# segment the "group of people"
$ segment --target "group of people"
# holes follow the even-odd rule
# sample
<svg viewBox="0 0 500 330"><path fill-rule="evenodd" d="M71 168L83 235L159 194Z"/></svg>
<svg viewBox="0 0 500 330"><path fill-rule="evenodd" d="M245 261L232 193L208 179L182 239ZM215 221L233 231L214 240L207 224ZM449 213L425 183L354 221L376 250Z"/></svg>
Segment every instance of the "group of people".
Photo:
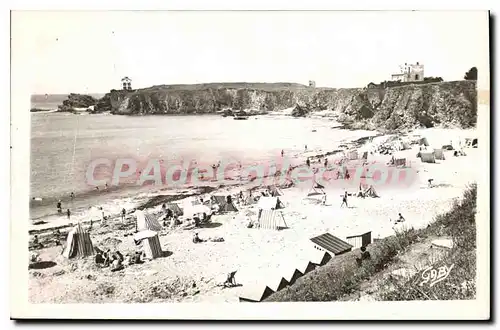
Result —
<svg viewBox="0 0 500 330"><path fill-rule="evenodd" d="M140 264L144 263L144 253L141 251L136 251L133 253L127 253L125 257L121 252L117 250L113 252L109 249L105 251L103 251L96 247L95 250L96 254L95 259L96 264L102 267L110 267L110 271L114 272L125 268L123 267L134 264Z"/></svg>

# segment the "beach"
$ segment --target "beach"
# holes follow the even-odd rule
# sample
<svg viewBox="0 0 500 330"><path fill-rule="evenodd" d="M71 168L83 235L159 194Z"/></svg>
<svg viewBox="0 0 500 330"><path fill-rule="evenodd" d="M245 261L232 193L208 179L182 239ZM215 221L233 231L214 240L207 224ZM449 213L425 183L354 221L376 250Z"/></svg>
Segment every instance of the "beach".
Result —
<svg viewBox="0 0 500 330"><path fill-rule="evenodd" d="M354 180L334 180L325 185L327 200L323 206L308 198L312 182L301 182L290 188L282 188L279 198L285 206L281 211L287 228L280 230L269 230L247 227L248 221L257 219L257 205L236 205L238 211L213 216L208 227L186 230L179 226L161 229L159 237L164 256L140 265L131 265L117 272L97 267L92 258L68 260L61 255L62 246L50 247L36 251L40 260L54 261L56 265L46 269L30 270L29 296L32 302L70 303L75 302L163 302L173 301L234 302L250 287L260 285L301 261L311 248L310 238L328 232L342 239L371 231L374 238L383 238L394 234L395 229L406 227L423 228L437 215L448 210L469 184L477 180L477 168L471 166L478 156L478 148L465 148L467 156L453 157L453 151L445 151L445 160L438 160L434 163L422 163L417 156L419 145L413 145L408 150L396 151L395 158L406 158L408 167L417 174L410 184L385 184L375 185L379 198L355 198L359 183ZM329 164L346 154L338 150L356 148L361 152L375 148L378 140L387 138L374 131L350 131L332 128L332 123L324 120L280 118L260 115L259 123L270 122L284 126L299 121L303 133L294 135L282 130L290 149L285 149L294 166L303 165L308 157L312 168L323 168L323 162L317 162L317 158L330 152ZM93 245L103 249L116 249L122 252L133 251L135 247L132 238L124 235L133 231L135 219L129 214L124 225L117 215L121 207L133 208L158 195L179 194L200 194L194 186L176 190L149 191L123 198L116 198L116 208L106 211L113 215L105 228L95 224L90 233ZM474 130L446 129L431 128L411 132L427 138L431 147L435 148L474 136ZM241 191L246 192L255 182L237 182L224 185L212 184L214 191L200 196L206 199L208 195L236 195ZM245 150L245 156L254 162L270 160L279 150L278 145L273 144L264 154L256 148ZM33 234L40 229L68 225L64 216L38 226L30 225ZM234 288L220 287L227 274L236 270L236 282L242 285ZM368 161L386 164L393 156L374 153L368 155ZM196 231L201 238L222 237L224 241L193 244L192 237ZM349 198L349 207L341 207L341 195L346 191L352 194ZM406 220L403 224L393 224L399 213L403 214ZM367 137L375 137L359 146L352 142ZM85 221L89 213L82 211L78 220ZM145 211L159 211L161 204ZM428 186L428 179L433 179L434 188ZM354 168L360 164L357 160L350 162ZM308 151L304 150L304 140L308 142ZM100 203L107 206L104 194ZM182 198L176 202L183 206Z"/></svg>

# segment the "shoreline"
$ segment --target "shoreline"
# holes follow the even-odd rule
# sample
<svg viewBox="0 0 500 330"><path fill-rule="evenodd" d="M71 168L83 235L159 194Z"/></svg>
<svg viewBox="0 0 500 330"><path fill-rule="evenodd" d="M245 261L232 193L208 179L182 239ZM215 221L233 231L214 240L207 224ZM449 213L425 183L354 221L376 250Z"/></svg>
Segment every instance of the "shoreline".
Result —
<svg viewBox="0 0 500 330"><path fill-rule="evenodd" d="M151 201L162 196L178 195L182 195L182 192L210 187L213 193L221 192L230 189L240 188L246 190L255 188L254 180L242 180L241 175L244 168L231 168L233 179L223 181L202 181L202 185L196 187L186 183L181 187L157 187L147 191L146 187L137 187L139 191L130 189L128 197L118 197L112 200L130 199L134 200L132 208L136 209L145 204L152 208L156 207L162 203L151 203ZM306 159L316 160L342 153L347 149L358 148L363 144L358 141L367 141L372 137L381 135L377 132L373 131L369 135L358 138L345 139L338 141L339 145L344 145L344 148L336 148L332 150L315 149L292 154L290 158L296 164L289 164L294 169L301 165L305 164ZM52 214L35 218L29 218L32 222L29 232L32 234L43 233L55 229L59 229L71 227L69 224L60 224L67 221L64 211L60 216L55 210ZM82 195L96 197L100 196L104 204L110 200L108 192L119 191L119 187L114 190L112 186L106 190L100 190L98 191L90 190ZM47 198L47 202L43 201L41 204L45 206L53 204L59 199L64 202L72 202L69 196L59 198L55 197ZM79 217L90 216L88 208L93 206L86 205L80 207ZM263 176L255 176L255 180L263 180L266 182L274 177L274 174L265 173ZM49 221L45 221L50 217L58 217L58 220L51 226ZM260 161L254 161L253 164L265 163L273 159L262 158ZM116 220L119 216L119 211L114 214L108 214L112 220ZM90 223L90 220L76 220L82 223ZM33 224L41 221L46 222L40 225ZM77 195L75 199L76 202L81 195ZM196 193L197 197L205 193ZM140 192L141 188L145 190Z"/></svg>

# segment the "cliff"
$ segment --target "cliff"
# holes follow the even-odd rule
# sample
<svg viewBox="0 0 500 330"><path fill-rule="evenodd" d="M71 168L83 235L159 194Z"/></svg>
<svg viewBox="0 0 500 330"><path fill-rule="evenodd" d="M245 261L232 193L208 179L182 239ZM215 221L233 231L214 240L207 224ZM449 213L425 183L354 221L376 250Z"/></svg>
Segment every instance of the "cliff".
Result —
<svg viewBox="0 0 500 330"><path fill-rule="evenodd" d="M106 107L116 114L138 115L145 114L198 114L213 113L228 108L236 110L277 111L298 106L294 113L299 116L304 116L311 112L325 110L333 110L339 120L357 128L384 129L394 130L422 126L429 127L440 126L470 127L475 125L477 116L477 94L475 81L454 81L385 88L356 88L346 89L312 88L303 85L282 83L272 84L252 84L242 83L191 85L167 85L132 91L112 91L104 97L110 98L102 103L102 108Z"/></svg>

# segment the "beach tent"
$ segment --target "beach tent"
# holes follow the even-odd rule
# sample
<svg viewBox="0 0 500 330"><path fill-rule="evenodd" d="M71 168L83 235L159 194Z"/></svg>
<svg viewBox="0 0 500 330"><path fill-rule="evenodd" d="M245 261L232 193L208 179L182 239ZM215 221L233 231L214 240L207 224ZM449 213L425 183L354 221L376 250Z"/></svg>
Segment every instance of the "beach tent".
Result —
<svg viewBox="0 0 500 330"><path fill-rule="evenodd" d="M444 152L443 149L434 149L434 153L435 159L440 160L445 160Z"/></svg>
<svg viewBox="0 0 500 330"><path fill-rule="evenodd" d="M219 213L233 212L237 212L238 211L234 204L232 202L230 203L227 202L227 197L225 196L212 196L212 203L217 204L219 207Z"/></svg>
<svg viewBox="0 0 500 330"><path fill-rule="evenodd" d="M420 158L422 162L429 163L435 163L435 157L433 152L420 152Z"/></svg>
<svg viewBox="0 0 500 330"><path fill-rule="evenodd" d="M329 233L324 233L324 234L314 237L310 239L316 249L330 253L332 256L339 255L352 250L352 245L336 237Z"/></svg>
<svg viewBox="0 0 500 330"><path fill-rule="evenodd" d="M261 196L258 195L254 196L249 193L246 198L244 202L245 205L252 205L257 203Z"/></svg>
<svg viewBox="0 0 500 330"><path fill-rule="evenodd" d="M167 207L173 212L173 214L178 216L183 215L183 212L179 205L175 203L168 203Z"/></svg>
<svg viewBox="0 0 500 330"><path fill-rule="evenodd" d="M380 197L377 193L373 185L369 185L371 186L364 191L364 195L367 197L378 198Z"/></svg>
<svg viewBox="0 0 500 330"><path fill-rule="evenodd" d="M278 196L282 196L282 194L279 189L275 186L270 186L269 188L268 186L268 190L271 192L271 196L275 197Z"/></svg>
<svg viewBox="0 0 500 330"><path fill-rule="evenodd" d="M407 150L411 149L411 146L409 142L407 141L402 141L402 143L403 149L401 150Z"/></svg>
<svg viewBox="0 0 500 330"><path fill-rule="evenodd" d="M288 283L290 285L294 284L298 278L302 277L304 274L297 270L295 266L291 267L287 268L289 269L283 269L283 279L285 279Z"/></svg>
<svg viewBox="0 0 500 330"><path fill-rule="evenodd" d="M140 246L141 250L144 252L146 259L154 259L162 256L163 252L162 251L161 246L157 232L150 230L144 230L134 234L133 238L136 244Z"/></svg>
<svg viewBox="0 0 500 330"><path fill-rule="evenodd" d="M372 239L371 236L371 231L366 233L358 235L348 236L346 237L346 241L353 246L354 249L360 248L367 245L371 244Z"/></svg>
<svg viewBox="0 0 500 330"><path fill-rule="evenodd" d="M66 247L63 251L63 256L67 258L82 258L94 255L93 245L89 233L82 228L80 224L78 224L69 232L66 243Z"/></svg>
<svg viewBox="0 0 500 330"><path fill-rule="evenodd" d="M358 158L358 154L357 150L352 150L354 151L349 151L347 155L347 158L350 160L357 160Z"/></svg>
<svg viewBox="0 0 500 330"><path fill-rule="evenodd" d="M394 165L398 167L398 166L402 166L405 167L406 165L406 158L402 158L398 159L396 159L395 158Z"/></svg>
<svg viewBox="0 0 500 330"><path fill-rule="evenodd" d="M258 228L263 229L271 229L278 230L283 228L287 228L287 226L283 216L282 212L277 210L270 210L260 209L259 212L257 221L258 223Z"/></svg>
<svg viewBox="0 0 500 330"><path fill-rule="evenodd" d="M424 137L423 137L419 139L419 145L429 146L428 140Z"/></svg>
<svg viewBox="0 0 500 330"><path fill-rule="evenodd" d="M242 302L260 302L274 293L272 289L265 285L259 284L255 284L251 285L245 285L244 287L244 291L239 297L239 301Z"/></svg>
<svg viewBox="0 0 500 330"><path fill-rule="evenodd" d="M289 283L283 276L282 271L279 270L281 269L277 269L272 272L268 272L267 276L265 277L267 286L268 287L275 292L277 292L289 285Z"/></svg>
<svg viewBox="0 0 500 330"><path fill-rule="evenodd" d="M306 258L302 258L297 261L297 270L304 275L312 271L316 268L316 265Z"/></svg>
<svg viewBox="0 0 500 330"><path fill-rule="evenodd" d="M309 261L315 265L316 266L322 266L326 264L327 262L331 260L331 256L327 252L318 250L319 249L310 248L312 249L308 249L307 254L306 254Z"/></svg>
<svg viewBox="0 0 500 330"><path fill-rule="evenodd" d="M281 185L280 186L281 189L285 189L293 187L294 185L293 181L289 179L286 179L286 182Z"/></svg>
<svg viewBox="0 0 500 330"><path fill-rule="evenodd" d="M148 214L141 210L137 210L135 213L136 218L137 230L137 231L150 230L157 231L161 231L162 227L158 221L157 218L150 214Z"/></svg>
<svg viewBox="0 0 500 330"><path fill-rule="evenodd" d="M269 197L261 196L257 203L258 208L265 210L270 210L284 208L283 204L278 197Z"/></svg>

